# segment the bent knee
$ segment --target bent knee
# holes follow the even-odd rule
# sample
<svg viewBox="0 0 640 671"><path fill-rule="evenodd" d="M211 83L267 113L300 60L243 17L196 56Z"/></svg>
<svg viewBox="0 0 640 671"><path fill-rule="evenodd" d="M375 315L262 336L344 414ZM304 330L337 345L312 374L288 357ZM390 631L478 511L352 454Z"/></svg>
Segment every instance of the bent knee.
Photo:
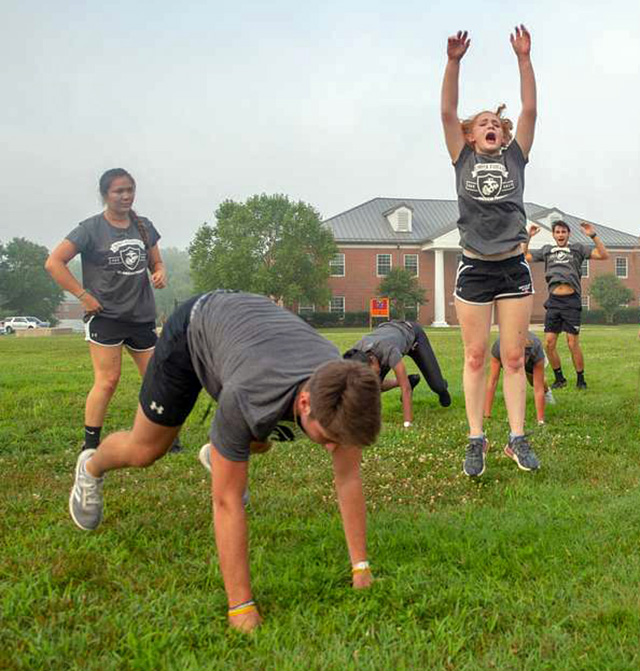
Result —
<svg viewBox="0 0 640 671"><path fill-rule="evenodd" d="M159 448L159 446L155 445L135 443L131 442L128 447L128 461L130 466L138 468L144 468L151 465L166 453L166 449Z"/></svg>

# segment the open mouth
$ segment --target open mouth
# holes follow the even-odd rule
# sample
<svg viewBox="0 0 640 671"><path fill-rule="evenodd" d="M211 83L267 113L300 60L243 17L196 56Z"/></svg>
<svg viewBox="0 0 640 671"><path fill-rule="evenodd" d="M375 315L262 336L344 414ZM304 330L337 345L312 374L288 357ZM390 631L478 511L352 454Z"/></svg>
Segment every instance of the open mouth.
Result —
<svg viewBox="0 0 640 671"><path fill-rule="evenodd" d="M495 132L491 131L490 131L485 135L485 140L489 143L495 143L497 140L497 136Z"/></svg>

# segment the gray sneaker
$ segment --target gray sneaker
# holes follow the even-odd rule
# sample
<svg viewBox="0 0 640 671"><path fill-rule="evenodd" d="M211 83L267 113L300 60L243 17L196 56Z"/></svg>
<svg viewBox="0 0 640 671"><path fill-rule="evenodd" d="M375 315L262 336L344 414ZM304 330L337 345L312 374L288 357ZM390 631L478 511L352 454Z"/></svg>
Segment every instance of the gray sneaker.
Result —
<svg viewBox="0 0 640 671"><path fill-rule="evenodd" d="M485 456L488 449L488 443L485 436L482 438L470 438L469 443L466 450L466 454L463 466L463 472L470 477L477 477L482 475L485 470Z"/></svg>
<svg viewBox="0 0 640 671"><path fill-rule="evenodd" d="M532 471L540 469L540 464L538 459L528 442L526 436L518 436L509 441L508 445L504 449L504 453L509 457L515 461L520 469L526 471Z"/></svg>
<svg viewBox="0 0 640 671"><path fill-rule="evenodd" d="M556 403L552 390L550 388L544 393L545 403L551 405L555 405Z"/></svg>
<svg viewBox="0 0 640 671"><path fill-rule="evenodd" d="M95 530L102 520L103 506L102 489L104 478L96 478L88 474L86 470L86 461L97 451L93 449L86 449L80 453L77 462L75 474L75 481L70 494L69 503L69 510L74 523L83 530Z"/></svg>
<svg viewBox="0 0 640 671"><path fill-rule="evenodd" d="M211 474L211 470L210 451L211 445L208 443L201 447L198 457L200 462L207 471ZM242 498L242 502L245 507L248 505L250 498L249 490L246 488L243 494Z"/></svg>

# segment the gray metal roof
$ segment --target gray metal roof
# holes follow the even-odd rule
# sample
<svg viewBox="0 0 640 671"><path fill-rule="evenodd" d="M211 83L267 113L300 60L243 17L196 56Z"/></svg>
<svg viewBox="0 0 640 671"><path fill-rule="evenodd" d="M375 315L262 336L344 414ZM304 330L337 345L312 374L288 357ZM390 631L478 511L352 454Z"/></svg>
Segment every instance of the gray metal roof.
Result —
<svg viewBox="0 0 640 671"><path fill-rule="evenodd" d="M459 215L457 200L385 198L378 197L325 220L324 224L332 230L337 243L350 244L423 244L440 236L454 229ZM579 222L584 220L568 214L557 208L550 208L534 203L528 202L524 204L529 221L539 221L553 211L561 212L563 218L571 227L573 241L591 244L591 240L580 231ZM591 222L596 226L599 234L605 245L613 247L632 247L637 245L638 240L635 236ZM384 214L392 211L401 205L405 205L413 209L412 232L395 232Z"/></svg>

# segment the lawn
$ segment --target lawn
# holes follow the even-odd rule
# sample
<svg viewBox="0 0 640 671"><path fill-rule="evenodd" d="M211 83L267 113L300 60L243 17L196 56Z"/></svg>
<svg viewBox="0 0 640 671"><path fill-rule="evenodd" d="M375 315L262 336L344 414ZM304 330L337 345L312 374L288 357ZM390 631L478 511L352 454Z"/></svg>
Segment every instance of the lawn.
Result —
<svg viewBox="0 0 640 671"><path fill-rule="evenodd" d="M462 349L457 329L428 330L453 395L453 407L444 410L423 383L415 390L415 428L404 431L398 390L384 395L384 428L376 446L365 451L364 475L369 508L369 549L376 582L367 593L349 588L350 569L332 485L330 460L322 448L307 442L280 446L252 460L250 517L253 588L266 624L250 638L226 629L226 604L213 541L208 476L197 461L197 450L207 439L206 398L202 397L183 431L184 454L169 455L150 469L109 474L105 483L106 517L97 533L80 532L70 520L66 505L81 434L84 397L92 381L88 353L81 337L0 339L0 668L38 671L66 669L147 671L266 670L472 670L627 671L640 667L640 464L638 442L638 327L592 327L583 328L588 391L577 392L566 344L559 347L570 386L556 393L557 404L547 409L547 426L535 427L532 393L528 390L528 430L543 467L535 474L523 473L501 453L508 431L500 389L486 430L491 444L486 474L476 482L461 475L466 429L461 383ZM127 359L118 393L110 408L106 431L128 427L134 414L140 379ZM324 332L343 350L360 336L359 330Z"/></svg>

